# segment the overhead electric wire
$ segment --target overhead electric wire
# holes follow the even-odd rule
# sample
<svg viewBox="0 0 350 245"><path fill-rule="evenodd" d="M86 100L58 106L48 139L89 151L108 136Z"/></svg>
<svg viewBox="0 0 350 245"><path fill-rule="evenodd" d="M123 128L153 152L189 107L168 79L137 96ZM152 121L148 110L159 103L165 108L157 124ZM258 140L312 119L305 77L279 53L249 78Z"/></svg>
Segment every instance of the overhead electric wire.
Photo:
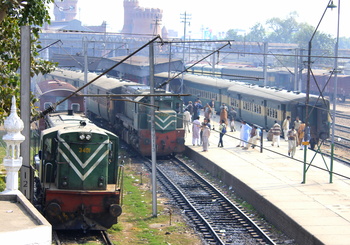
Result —
<svg viewBox="0 0 350 245"><path fill-rule="evenodd" d="M43 117L47 114L51 112L59 105L70 98L75 95L80 91L97 80L104 75L112 70L116 67L123 63L123 62L131 57L146 47L151 43L158 39L162 39L161 38L159 35L154 38L139 48L129 55L124 58L120 61L106 70L86 84L79 88L74 92L70 95L63 99L55 103L47 109L40 113L40 115L35 117L31 119L31 122L33 122Z"/></svg>

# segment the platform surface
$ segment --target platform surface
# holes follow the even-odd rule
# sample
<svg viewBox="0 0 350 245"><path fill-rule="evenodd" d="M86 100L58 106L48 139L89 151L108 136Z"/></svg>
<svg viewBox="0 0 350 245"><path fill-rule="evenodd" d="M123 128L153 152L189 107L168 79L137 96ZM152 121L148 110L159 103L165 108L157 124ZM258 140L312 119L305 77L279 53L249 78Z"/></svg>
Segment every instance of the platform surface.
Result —
<svg viewBox="0 0 350 245"><path fill-rule="evenodd" d="M30 245L34 244L39 245L51 245L52 241L52 229L49 223L21 193L13 194L8 194L0 193L0 211L1 215L0 230L0 244L9 245Z"/></svg>
<svg viewBox="0 0 350 245"><path fill-rule="evenodd" d="M306 173L305 183L303 183L304 151L297 148L294 160L287 155L288 142L281 138L280 147L274 146L265 138L263 142L265 148L261 154L259 148L244 150L240 147L236 147L238 143L240 123L236 123L237 132L229 132L223 137L224 147L218 148L219 133L212 131L209 140L210 144L208 152L202 152L202 146L192 146L192 133L186 133L186 139L185 143L189 148L218 165L223 169L243 182L281 210L311 234L324 244L335 245L350 245L350 167L334 160L333 171L342 175L331 174L323 169L329 169L332 161L328 158L322 159L321 155L307 149L307 162L309 163L313 157L312 165ZM210 122L218 130L218 117ZM332 184L330 182L332 175Z"/></svg>

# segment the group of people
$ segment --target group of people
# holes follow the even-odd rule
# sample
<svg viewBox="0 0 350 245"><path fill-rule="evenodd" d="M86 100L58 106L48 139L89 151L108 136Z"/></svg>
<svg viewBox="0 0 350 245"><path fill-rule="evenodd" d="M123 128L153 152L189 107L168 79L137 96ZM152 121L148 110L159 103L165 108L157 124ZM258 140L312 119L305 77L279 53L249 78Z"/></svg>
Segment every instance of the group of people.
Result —
<svg viewBox="0 0 350 245"><path fill-rule="evenodd" d="M296 150L297 147L300 146L300 150L303 150L306 145L302 143L304 142L309 142L311 137L310 132L311 134L309 125L306 125L306 123L301 121L297 115L295 122L291 126L291 118L292 117L288 116L287 117L283 122L282 126L284 134L285 141L288 141L288 155L292 157L294 157Z"/></svg>
<svg viewBox="0 0 350 245"><path fill-rule="evenodd" d="M189 101L187 107L186 105L183 118L184 120L184 126L185 132L191 132L190 126L192 121L192 143L195 147L195 145L202 145L204 152L208 151L210 132L211 129L210 124L210 119L216 117L215 104L215 99L213 99L203 107L201 102L198 98L195 102ZM236 116L236 112L233 107L229 112L227 106L223 103L220 107L220 127L219 125L220 138L218 146L223 147L222 137L226 132L226 128L229 123L231 132L236 131L234 124L234 120ZM199 121L201 108L204 112L204 118L203 123Z"/></svg>
<svg viewBox="0 0 350 245"><path fill-rule="evenodd" d="M210 119L214 117L215 113L215 99L208 103L203 107L200 100L196 100L193 105L191 100L186 107L184 114L184 127L186 132L191 132L190 126L192 121L192 142L193 146L198 145L202 145L204 152L208 151L210 132L211 132ZM282 126L276 120L269 132L273 135L271 136L272 143L270 145L280 147L280 136L283 135L286 142L288 140L288 155L294 157L297 148L299 145L301 150L305 148L303 142L308 142L310 139L310 127L300 120L298 115L292 125L291 121L291 117L287 116L285 120L283 121ZM261 129L254 125L252 126L242 119L240 129L240 140L237 146L245 150L252 148L254 149L261 136ZM220 106L219 137L218 147L224 147L223 138L227 131L229 126L231 132L236 131L235 125L235 121L237 113L232 106L229 110L226 104L224 103ZM199 122L201 108L204 112L204 118L203 122Z"/></svg>
<svg viewBox="0 0 350 245"><path fill-rule="evenodd" d="M210 133L211 129L210 120L209 118L204 118L204 121L201 123L198 115L192 123L192 142L193 146L198 145L202 145L203 149L203 152L207 152L208 150Z"/></svg>

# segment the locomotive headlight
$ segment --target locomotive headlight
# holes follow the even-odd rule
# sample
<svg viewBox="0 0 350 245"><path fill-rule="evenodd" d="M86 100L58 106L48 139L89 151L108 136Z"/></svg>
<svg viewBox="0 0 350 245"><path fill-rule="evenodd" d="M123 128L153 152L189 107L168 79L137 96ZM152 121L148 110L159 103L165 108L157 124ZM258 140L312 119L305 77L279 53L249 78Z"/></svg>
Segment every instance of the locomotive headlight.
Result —
<svg viewBox="0 0 350 245"><path fill-rule="evenodd" d="M90 140L92 137L92 135L91 134L87 134L85 137L86 140Z"/></svg>
<svg viewBox="0 0 350 245"><path fill-rule="evenodd" d="M84 140L85 139L85 135L84 134L80 134L79 137L80 140Z"/></svg>

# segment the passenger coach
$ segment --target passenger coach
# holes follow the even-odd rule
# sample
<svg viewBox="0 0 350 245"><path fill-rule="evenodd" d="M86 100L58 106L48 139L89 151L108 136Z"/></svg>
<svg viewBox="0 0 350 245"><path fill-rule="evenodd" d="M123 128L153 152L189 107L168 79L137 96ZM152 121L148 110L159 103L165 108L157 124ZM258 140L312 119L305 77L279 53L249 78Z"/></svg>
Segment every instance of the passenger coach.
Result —
<svg viewBox="0 0 350 245"><path fill-rule="evenodd" d="M225 103L230 107L234 107L237 112L237 119L241 119L246 121L251 124L256 124L268 130L272 127L276 120L280 125L286 117L290 116L294 122L297 116L305 123L306 107L305 103L306 99L306 94L292 92L285 90L269 88L222 79L196 75L187 74L181 77L175 79L183 79L184 88L184 92L192 95L185 98L187 101L200 99L203 105L214 98L216 102L216 111L219 111L220 104ZM329 137L329 101L321 99L314 95L310 95L308 113L310 115L308 119L311 129L311 141L312 147L321 139L325 139ZM156 74L156 79L157 83L162 83L167 77L167 73Z"/></svg>

